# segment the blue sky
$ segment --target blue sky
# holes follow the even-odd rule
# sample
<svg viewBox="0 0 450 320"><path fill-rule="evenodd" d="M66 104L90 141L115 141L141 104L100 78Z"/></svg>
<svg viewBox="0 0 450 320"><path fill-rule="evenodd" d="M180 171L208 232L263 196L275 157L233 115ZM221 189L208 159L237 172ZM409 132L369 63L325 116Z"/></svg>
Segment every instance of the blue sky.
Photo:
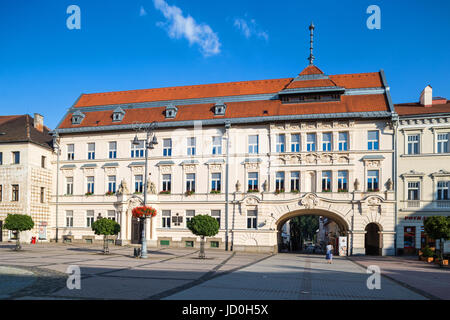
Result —
<svg viewBox="0 0 450 320"><path fill-rule="evenodd" d="M0 114L19 114L39 112L44 115L46 124L53 129L81 93L86 93L248 80L294 77L306 66L309 53L309 35L308 26L312 20L315 25L315 64L328 74L372 72L384 69L390 86L394 103L417 101L421 90L428 84L432 85L434 95L450 98L450 58L450 18L450 2L445 0L411 1L343 1L329 0L319 1L287 0L272 1L258 0L108 0L1 0L0 8ZM374 4L381 8L381 30L369 30L366 25L367 7ZM69 30L66 25L68 6L75 4L81 9L81 30Z"/></svg>

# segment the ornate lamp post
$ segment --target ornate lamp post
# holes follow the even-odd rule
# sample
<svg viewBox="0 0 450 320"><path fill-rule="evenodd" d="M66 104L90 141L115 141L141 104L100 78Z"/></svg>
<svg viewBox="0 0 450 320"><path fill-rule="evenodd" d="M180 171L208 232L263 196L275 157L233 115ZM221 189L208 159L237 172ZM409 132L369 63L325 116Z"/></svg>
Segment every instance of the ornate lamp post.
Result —
<svg viewBox="0 0 450 320"><path fill-rule="evenodd" d="M57 153L57 165L56 186L56 215L55 219L56 218L55 224L56 224L55 237L55 241L57 244L58 240L58 215L59 195L59 174L60 168L59 170L60 162L60 141L58 132L55 130L53 134L53 146Z"/></svg>
<svg viewBox="0 0 450 320"><path fill-rule="evenodd" d="M158 142L154 132L157 126L157 122L153 122L150 124L137 124L139 123L134 124L136 133L133 143L133 145L139 145L140 143L137 134L139 132L146 132L146 139L144 143L145 155L145 169L144 186L144 190L143 195L144 193L143 205L146 206L147 196L148 174L148 149L154 149L154 145L158 144ZM141 240L142 238L141 249L141 258L147 258L147 243L146 234L147 218L148 217L144 216L144 220L142 231L142 235Z"/></svg>

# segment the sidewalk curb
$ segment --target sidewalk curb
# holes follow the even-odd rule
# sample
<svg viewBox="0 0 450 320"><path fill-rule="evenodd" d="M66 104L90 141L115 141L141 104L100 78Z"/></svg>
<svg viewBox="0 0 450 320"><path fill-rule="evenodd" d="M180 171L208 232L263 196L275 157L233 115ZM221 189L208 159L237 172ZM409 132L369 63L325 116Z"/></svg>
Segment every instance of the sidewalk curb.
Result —
<svg viewBox="0 0 450 320"><path fill-rule="evenodd" d="M431 300L444 300L427 292L421 289L419 289L399 280L396 279L390 276L383 274L381 274L382 276L410 290L427 298ZM358 262L347 256L346 258L355 264L367 270L367 266L364 265Z"/></svg>

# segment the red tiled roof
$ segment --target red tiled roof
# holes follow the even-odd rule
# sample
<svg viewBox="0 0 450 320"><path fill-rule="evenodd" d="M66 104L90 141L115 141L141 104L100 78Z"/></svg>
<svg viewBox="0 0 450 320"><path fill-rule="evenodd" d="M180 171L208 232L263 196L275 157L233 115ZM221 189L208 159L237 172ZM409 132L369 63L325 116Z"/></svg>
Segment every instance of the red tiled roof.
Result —
<svg viewBox="0 0 450 320"><path fill-rule="evenodd" d="M305 75L322 74L323 74L323 71L318 68L319 67L312 65L310 65L304 69L299 75L300 76Z"/></svg>
<svg viewBox="0 0 450 320"><path fill-rule="evenodd" d="M377 111L389 111L389 107L384 94L376 94L374 95L356 95L342 96L340 101L310 103L288 104L282 104L280 100L247 101L241 102L227 102L226 112L224 118L238 118L291 115L316 114L358 112ZM221 116L215 116L212 110L213 104L199 104L193 105L177 106L178 110L176 117L173 119L166 119L164 115L165 107L159 107L127 109L123 120L120 123L112 121L112 111L101 111L85 112L85 117L80 125L72 125L71 120L72 114L68 114L61 124L59 128L89 127L131 124L136 121L143 122L167 122L193 120L205 120L219 118Z"/></svg>
<svg viewBox="0 0 450 320"><path fill-rule="evenodd" d="M350 74L334 75L330 75L329 78L339 86L344 87L347 89L361 88L380 87L384 87L382 82L380 73L376 72L374 73L368 73Z"/></svg>
<svg viewBox="0 0 450 320"><path fill-rule="evenodd" d="M83 94L77 102L75 107L80 107L106 105L134 103L156 101L187 99L228 96L258 94L276 93L284 88L293 78L286 78L284 79L260 80L200 85L172 87L114 92L87 94Z"/></svg>
<svg viewBox="0 0 450 320"><path fill-rule="evenodd" d="M328 79L318 79L314 80L307 80L293 81L285 88L288 89L300 88L321 87L325 87L336 86L336 85L332 80Z"/></svg>
<svg viewBox="0 0 450 320"><path fill-rule="evenodd" d="M444 113L450 113L450 100L445 104L438 104L426 107L419 103L418 102L414 103L409 103L395 104L394 107L396 111L400 116L413 115L431 114Z"/></svg>

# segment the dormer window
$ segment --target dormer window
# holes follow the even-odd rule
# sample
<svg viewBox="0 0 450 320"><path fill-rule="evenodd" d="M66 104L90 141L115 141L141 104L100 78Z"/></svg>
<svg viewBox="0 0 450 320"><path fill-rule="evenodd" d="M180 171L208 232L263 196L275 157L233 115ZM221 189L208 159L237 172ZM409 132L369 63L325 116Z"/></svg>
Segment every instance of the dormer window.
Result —
<svg viewBox="0 0 450 320"><path fill-rule="evenodd" d="M214 110L214 114L217 115L225 115L226 107L227 106L223 103L217 103L216 105L215 103Z"/></svg>
<svg viewBox="0 0 450 320"><path fill-rule="evenodd" d="M72 124L81 124L82 120L84 119L85 115L79 111L75 111L77 112L73 113L72 118Z"/></svg>
<svg viewBox="0 0 450 320"><path fill-rule="evenodd" d="M176 114L177 114L178 108L172 105L170 105L166 107L165 114L166 118L175 118Z"/></svg>
<svg viewBox="0 0 450 320"><path fill-rule="evenodd" d="M125 114L125 111L121 108L119 107L114 110L112 117L113 122L118 122L122 121Z"/></svg>

